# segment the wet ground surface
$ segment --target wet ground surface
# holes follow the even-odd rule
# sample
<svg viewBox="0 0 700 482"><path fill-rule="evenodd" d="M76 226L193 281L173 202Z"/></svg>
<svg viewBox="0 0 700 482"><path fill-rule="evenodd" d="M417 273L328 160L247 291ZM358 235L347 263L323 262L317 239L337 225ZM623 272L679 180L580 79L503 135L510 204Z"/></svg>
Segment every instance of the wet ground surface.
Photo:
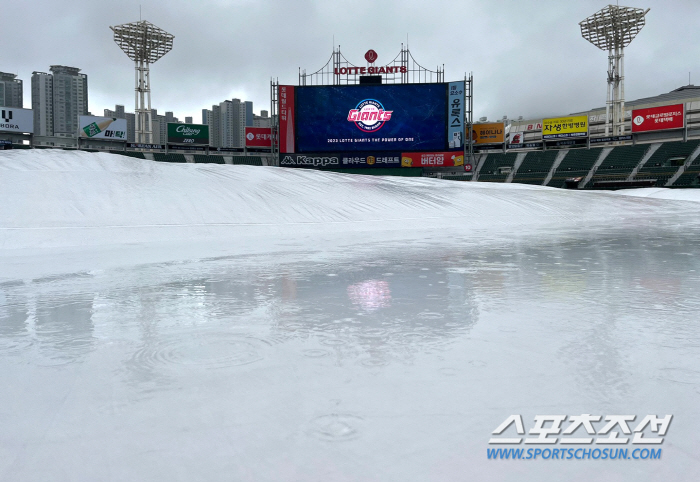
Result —
<svg viewBox="0 0 700 482"><path fill-rule="evenodd" d="M0 286L0 428L0 480L478 480L693 480L700 476L697 408L700 404L700 243L697 229L676 229L668 225L655 228L602 230L545 241L504 241L479 247L468 242L435 248L388 243L331 257L299 252L269 256L237 256L92 270L27 279L5 279ZM536 414L587 414L673 415L660 460L551 460L511 461L487 459L488 441L496 427L511 414L521 414L528 431Z"/></svg>

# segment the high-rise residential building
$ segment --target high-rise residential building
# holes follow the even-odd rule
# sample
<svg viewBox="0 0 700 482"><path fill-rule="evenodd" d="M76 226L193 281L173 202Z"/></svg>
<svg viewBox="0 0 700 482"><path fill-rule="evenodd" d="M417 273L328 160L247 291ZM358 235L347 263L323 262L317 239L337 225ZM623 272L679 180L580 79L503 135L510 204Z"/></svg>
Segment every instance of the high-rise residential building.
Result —
<svg viewBox="0 0 700 482"><path fill-rule="evenodd" d="M193 124L193 118L189 116L186 116L185 119L185 124Z"/></svg>
<svg viewBox="0 0 700 482"><path fill-rule="evenodd" d="M254 115L253 126L263 128L271 128L271 119L267 110L261 110L261 115Z"/></svg>
<svg viewBox="0 0 700 482"><path fill-rule="evenodd" d="M211 110L202 109L202 123L209 125L210 137L210 146L215 147L237 147L242 148L245 144L245 126L254 126L253 103L249 101L242 101L238 99L222 101L219 105L213 105Z"/></svg>
<svg viewBox="0 0 700 482"><path fill-rule="evenodd" d="M32 108L34 112L34 136L76 137L79 124L79 115L88 115L88 86L87 75L80 73L80 69L73 67L54 65L49 68L51 73L33 72L32 79Z"/></svg>
<svg viewBox="0 0 700 482"><path fill-rule="evenodd" d="M17 75L8 73L0 72L0 106L5 107L23 108L23 84L22 80L16 78Z"/></svg>

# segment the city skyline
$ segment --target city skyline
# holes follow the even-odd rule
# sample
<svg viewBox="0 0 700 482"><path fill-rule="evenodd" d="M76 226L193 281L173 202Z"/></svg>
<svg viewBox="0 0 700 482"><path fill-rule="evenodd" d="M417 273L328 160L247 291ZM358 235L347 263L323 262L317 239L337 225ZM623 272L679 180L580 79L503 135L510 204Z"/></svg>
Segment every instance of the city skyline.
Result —
<svg viewBox="0 0 700 482"><path fill-rule="evenodd" d="M407 41L416 60L428 68L445 65L446 81L461 79L466 71L475 73L474 117L496 120L504 116L534 118L592 109L605 104L607 55L581 38L578 22L606 6L609 2L585 1L565 4L553 1L527 2L494 1L487 4L468 2L457 5L437 1L429 11L412 2L297 2L292 10L286 2L204 1L193 4L177 0L164 4L151 0L121 2L118 8L66 1L60 4L38 1L7 5L13 18L27 18L31 7L31 23L18 22L8 25L8 33L16 49L6 49L0 71L14 73L27 84L34 72L55 64L78 67L90 77L89 110L95 114L118 103L133 109L133 66L114 42L109 26L138 20L140 4L143 18L175 35L173 51L152 66L153 108L200 120L201 110L226 99L240 98L252 101L259 111L269 109L269 81L273 77L286 84L297 84L299 68L312 72L326 64L334 45L340 45L346 58L357 65L365 65L364 54L370 47L379 54L378 62L390 62ZM692 22L700 13L700 3L686 1L670 3L653 0L625 5L650 9L644 29L625 51L625 98L629 100L656 95L690 83L700 74L698 59L700 43ZM30 90L24 85L24 106L31 105Z"/></svg>

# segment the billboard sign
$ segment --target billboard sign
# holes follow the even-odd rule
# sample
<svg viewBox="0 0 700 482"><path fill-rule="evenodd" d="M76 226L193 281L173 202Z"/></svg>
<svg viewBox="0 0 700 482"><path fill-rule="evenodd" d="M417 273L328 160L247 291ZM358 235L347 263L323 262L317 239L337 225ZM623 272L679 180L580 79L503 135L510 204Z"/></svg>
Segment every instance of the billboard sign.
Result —
<svg viewBox="0 0 700 482"><path fill-rule="evenodd" d="M625 141L632 140L632 135L624 135L622 136L616 136L598 137L594 137L590 138L590 144L604 143L613 142Z"/></svg>
<svg viewBox="0 0 700 482"><path fill-rule="evenodd" d="M475 144L504 144L504 132L505 128L504 123L500 123L494 123L474 124L472 127L472 138Z"/></svg>
<svg viewBox="0 0 700 482"><path fill-rule="evenodd" d="M554 118L543 119L543 126L542 135L543 139L554 139L580 137L588 137L588 115L574 116Z"/></svg>
<svg viewBox="0 0 700 482"><path fill-rule="evenodd" d="M2 107L0 110L0 131L4 132L25 133L33 133L33 112L31 109L27 109L8 107Z"/></svg>
<svg viewBox="0 0 700 482"><path fill-rule="evenodd" d="M679 129L685 126L684 104L671 105L641 109L636 109L632 111L632 133L645 132L672 129Z"/></svg>
<svg viewBox="0 0 700 482"><path fill-rule="evenodd" d="M127 143L126 147L128 148L141 149L160 150L165 149L165 145L157 144L135 143Z"/></svg>
<svg viewBox="0 0 700 482"><path fill-rule="evenodd" d="M295 150L295 131L294 127L295 105L295 87L290 85L281 85L278 87L279 113L279 124L280 134L279 153L293 153Z"/></svg>
<svg viewBox="0 0 700 482"><path fill-rule="evenodd" d="M79 116L79 138L99 139L125 141L127 140L127 123L126 119L120 119L109 117L83 116Z"/></svg>
<svg viewBox="0 0 700 482"><path fill-rule="evenodd" d="M285 167L315 167L340 168L340 157L337 153L315 154L304 154L284 153L280 152L280 166Z"/></svg>
<svg viewBox="0 0 700 482"><path fill-rule="evenodd" d="M523 144L524 142L524 133L522 132L513 132L509 133L509 143L508 141L509 146L512 145Z"/></svg>
<svg viewBox="0 0 700 482"><path fill-rule="evenodd" d="M397 167L401 167L401 154L397 152L393 153L381 151L374 153L319 153L297 154L290 153L280 154L280 166L289 167L306 167L347 169L356 168L376 168Z"/></svg>
<svg viewBox="0 0 700 482"><path fill-rule="evenodd" d="M465 117L465 108L464 104L465 96L465 81L449 82L448 91L448 145L448 149L456 149L463 148L464 143L463 138L465 131L464 125Z"/></svg>
<svg viewBox="0 0 700 482"><path fill-rule="evenodd" d="M168 123L167 126L167 142L170 144L186 144L209 145L209 125L190 124Z"/></svg>
<svg viewBox="0 0 700 482"><path fill-rule="evenodd" d="M403 152L401 159L401 167L447 167L464 166L464 157L463 153L449 152L422 152L410 153Z"/></svg>
<svg viewBox="0 0 700 482"><path fill-rule="evenodd" d="M246 147L257 147L272 148L272 133L271 128L245 127Z"/></svg>
<svg viewBox="0 0 700 482"><path fill-rule="evenodd" d="M295 87L296 149L298 153L315 152L420 151L444 151L447 147L447 120L448 84L395 84L389 85L311 86ZM280 111L280 127L285 127ZM280 104L282 109L282 99L280 91Z"/></svg>

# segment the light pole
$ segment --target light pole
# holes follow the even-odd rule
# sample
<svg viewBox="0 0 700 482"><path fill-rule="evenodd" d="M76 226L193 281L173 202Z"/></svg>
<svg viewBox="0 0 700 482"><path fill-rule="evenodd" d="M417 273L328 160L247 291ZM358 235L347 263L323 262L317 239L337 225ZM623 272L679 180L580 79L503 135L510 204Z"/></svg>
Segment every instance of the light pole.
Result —
<svg viewBox="0 0 700 482"><path fill-rule="evenodd" d="M579 23L583 38L602 50L608 50L608 83L606 107L606 115L605 136L610 135L610 129L612 126L612 135L624 135L624 47L628 46L645 24L645 16L651 9L643 9L613 5L609 5Z"/></svg>
<svg viewBox="0 0 700 482"><path fill-rule="evenodd" d="M114 40L119 46L135 64L135 140L139 143L153 143L149 66L162 57L172 49L174 36L146 21L139 21L110 27L114 34Z"/></svg>

